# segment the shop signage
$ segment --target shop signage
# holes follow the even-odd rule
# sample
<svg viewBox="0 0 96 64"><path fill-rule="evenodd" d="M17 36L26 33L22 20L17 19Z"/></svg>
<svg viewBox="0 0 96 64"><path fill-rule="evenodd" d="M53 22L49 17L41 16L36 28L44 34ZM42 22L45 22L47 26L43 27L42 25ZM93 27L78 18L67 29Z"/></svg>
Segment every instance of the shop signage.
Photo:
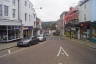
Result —
<svg viewBox="0 0 96 64"><path fill-rule="evenodd" d="M33 29L33 27L23 27L23 30Z"/></svg>
<svg viewBox="0 0 96 64"><path fill-rule="evenodd" d="M28 27L23 27L23 30L28 30Z"/></svg>

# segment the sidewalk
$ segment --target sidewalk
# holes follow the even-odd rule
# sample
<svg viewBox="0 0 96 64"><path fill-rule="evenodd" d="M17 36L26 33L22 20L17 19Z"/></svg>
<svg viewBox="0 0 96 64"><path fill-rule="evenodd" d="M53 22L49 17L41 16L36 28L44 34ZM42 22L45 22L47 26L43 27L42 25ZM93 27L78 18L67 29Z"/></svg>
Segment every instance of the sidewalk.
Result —
<svg viewBox="0 0 96 64"><path fill-rule="evenodd" d="M65 36L64 35L64 39L67 39L72 41L86 46L91 48L96 49L96 44L87 40L83 40L73 39L74 38L71 39Z"/></svg>
<svg viewBox="0 0 96 64"><path fill-rule="evenodd" d="M17 44L17 42L13 42L11 43L0 43L0 51L8 48L15 47Z"/></svg>

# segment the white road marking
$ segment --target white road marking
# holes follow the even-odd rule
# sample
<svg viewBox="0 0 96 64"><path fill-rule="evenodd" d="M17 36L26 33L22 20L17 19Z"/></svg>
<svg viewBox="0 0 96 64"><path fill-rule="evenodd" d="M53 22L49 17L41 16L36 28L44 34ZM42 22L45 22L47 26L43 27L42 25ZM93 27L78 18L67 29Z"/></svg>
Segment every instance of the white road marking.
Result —
<svg viewBox="0 0 96 64"><path fill-rule="evenodd" d="M11 50L9 48L8 53L9 54L11 54Z"/></svg>
<svg viewBox="0 0 96 64"><path fill-rule="evenodd" d="M64 64L62 63L57 63L60 64Z"/></svg>
<svg viewBox="0 0 96 64"><path fill-rule="evenodd" d="M28 49L29 48L25 48L12 52L9 50L8 49L8 54L7 54L0 56L0 58L1 58L14 54L18 53L24 50Z"/></svg>
<svg viewBox="0 0 96 64"><path fill-rule="evenodd" d="M0 57L1 58L8 56L10 54L6 54L1 56Z"/></svg>
<svg viewBox="0 0 96 64"><path fill-rule="evenodd" d="M60 54L64 55L64 54L68 57L69 56L67 52L64 50L62 46L61 45L58 53L57 56L60 56Z"/></svg>
<svg viewBox="0 0 96 64"><path fill-rule="evenodd" d="M10 54L14 54L22 51L26 49L24 48L25 49L16 50L18 51L14 51Z"/></svg>

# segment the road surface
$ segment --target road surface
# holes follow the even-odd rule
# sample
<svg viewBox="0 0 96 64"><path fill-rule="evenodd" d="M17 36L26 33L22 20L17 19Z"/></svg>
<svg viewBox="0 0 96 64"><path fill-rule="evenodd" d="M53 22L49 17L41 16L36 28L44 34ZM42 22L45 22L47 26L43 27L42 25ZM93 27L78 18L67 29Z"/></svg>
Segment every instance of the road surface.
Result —
<svg viewBox="0 0 96 64"><path fill-rule="evenodd" d="M52 37L54 38L49 38L47 41L39 43L39 44L31 46L32 47L20 48L14 47L16 48L5 50L7 51L0 52L0 64L96 64L96 50L92 50L86 47L85 47L78 43L73 42L69 40L61 39L61 40L57 37Z"/></svg>

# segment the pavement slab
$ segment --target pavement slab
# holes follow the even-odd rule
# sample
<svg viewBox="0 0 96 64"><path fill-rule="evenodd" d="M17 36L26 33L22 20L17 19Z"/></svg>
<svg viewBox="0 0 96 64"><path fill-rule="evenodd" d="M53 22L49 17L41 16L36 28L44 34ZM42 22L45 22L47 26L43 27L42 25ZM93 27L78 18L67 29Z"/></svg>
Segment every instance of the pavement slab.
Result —
<svg viewBox="0 0 96 64"><path fill-rule="evenodd" d="M0 50L5 50L5 49L17 46L17 42L12 42L10 43L0 43Z"/></svg>

